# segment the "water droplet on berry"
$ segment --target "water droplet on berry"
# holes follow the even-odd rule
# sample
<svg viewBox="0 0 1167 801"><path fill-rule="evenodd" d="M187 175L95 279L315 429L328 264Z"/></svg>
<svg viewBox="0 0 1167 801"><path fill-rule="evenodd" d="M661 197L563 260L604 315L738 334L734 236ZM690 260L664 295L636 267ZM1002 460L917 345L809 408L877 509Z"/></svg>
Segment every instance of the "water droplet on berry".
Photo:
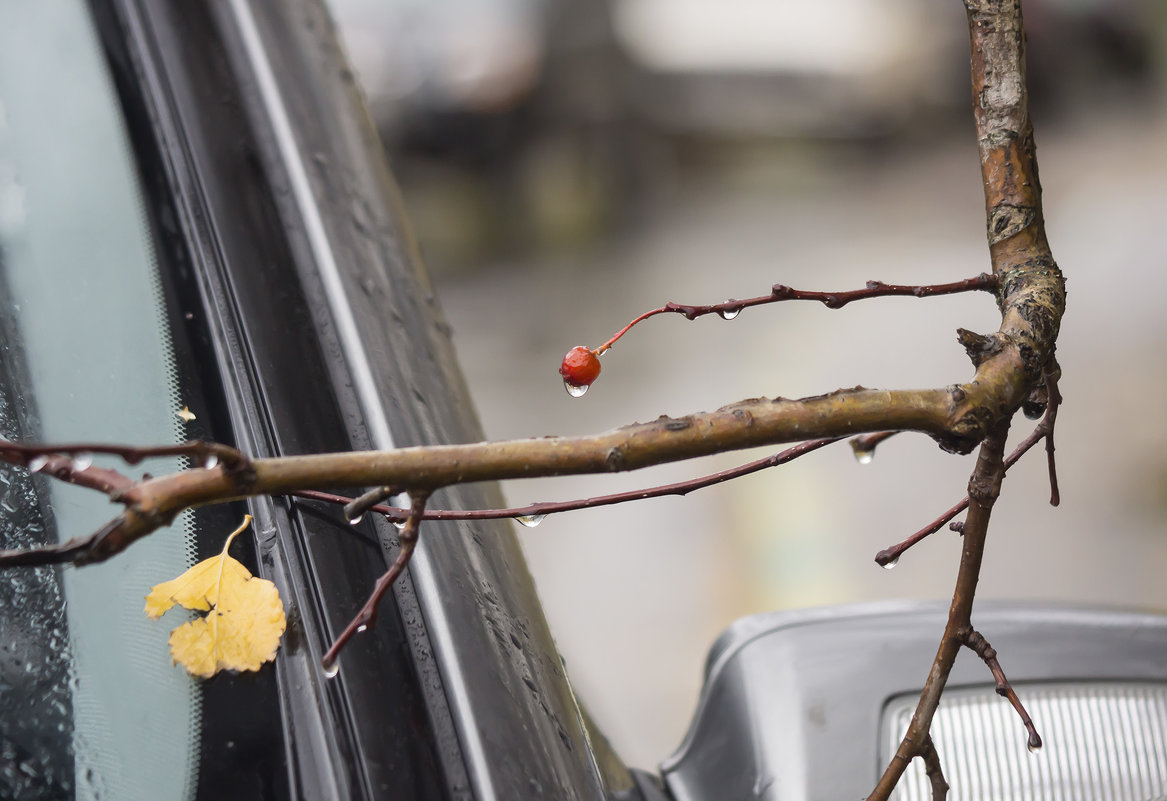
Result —
<svg viewBox="0 0 1167 801"><path fill-rule="evenodd" d="M323 674L325 678L333 678L339 674L339 659L330 663L323 663L322 666Z"/></svg>
<svg viewBox="0 0 1167 801"><path fill-rule="evenodd" d="M564 381L564 385L567 392L572 398L579 398L585 395L589 389L589 385L574 385L567 381Z"/></svg>
<svg viewBox="0 0 1167 801"><path fill-rule="evenodd" d="M348 519L348 523L354 526L359 524L364 518L364 514L362 513Z"/></svg>
<svg viewBox="0 0 1167 801"><path fill-rule="evenodd" d="M88 469L93 463L93 456L89 453L80 453L73 456L74 470L81 471Z"/></svg>
<svg viewBox="0 0 1167 801"><path fill-rule="evenodd" d="M514 518L515 520L525 527L530 528L534 528L540 524L545 519L546 515L544 514L535 514L533 515L521 515Z"/></svg>
<svg viewBox="0 0 1167 801"><path fill-rule="evenodd" d="M219 458L215 455L211 453L205 460L203 464L204 469L211 470L218 466L219 462Z"/></svg>
<svg viewBox="0 0 1167 801"><path fill-rule="evenodd" d="M858 463L863 465L870 464L874 458L874 449L855 449L854 454L855 458Z"/></svg>
<svg viewBox="0 0 1167 801"><path fill-rule="evenodd" d="M716 313L724 320L731 320L737 317L741 311L741 307L720 310ZM732 302L732 299L727 301L727 303Z"/></svg>
<svg viewBox="0 0 1167 801"><path fill-rule="evenodd" d="M898 556L881 565L884 569L889 570L894 569L898 565L899 561L899 557Z"/></svg>
<svg viewBox="0 0 1167 801"><path fill-rule="evenodd" d="M31 472L35 473L39 472L45 468L49 461L48 456L38 456L30 460L28 464L28 468Z"/></svg>

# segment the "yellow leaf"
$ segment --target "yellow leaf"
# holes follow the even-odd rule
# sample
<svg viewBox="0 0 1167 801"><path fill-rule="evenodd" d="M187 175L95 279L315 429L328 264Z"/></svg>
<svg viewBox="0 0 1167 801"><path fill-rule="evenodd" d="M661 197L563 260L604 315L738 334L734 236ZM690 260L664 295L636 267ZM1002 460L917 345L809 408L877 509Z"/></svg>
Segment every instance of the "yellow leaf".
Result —
<svg viewBox="0 0 1167 801"><path fill-rule="evenodd" d="M156 619L176 603L186 608L209 613L172 631L169 640L173 662L182 664L193 675L209 677L221 670L257 670L266 662L274 658L286 625L284 610L275 585L270 581L252 576L244 566L228 554L228 548L235 537L245 530L251 519L249 514L242 525L230 535L221 553L196 565L177 578L155 586L146 598L146 614Z"/></svg>
<svg viewBox="0 0 1167 801"><path fill-rule="evenodd" d="M232 557L221 554L200 562L175 579L154 586L146 597L145 613L153 619L157 619L177 603L184 608L200 611L208 611L216 604L221 575L231 582L239 580L246 581L253 577L246 567Z"/></svg>

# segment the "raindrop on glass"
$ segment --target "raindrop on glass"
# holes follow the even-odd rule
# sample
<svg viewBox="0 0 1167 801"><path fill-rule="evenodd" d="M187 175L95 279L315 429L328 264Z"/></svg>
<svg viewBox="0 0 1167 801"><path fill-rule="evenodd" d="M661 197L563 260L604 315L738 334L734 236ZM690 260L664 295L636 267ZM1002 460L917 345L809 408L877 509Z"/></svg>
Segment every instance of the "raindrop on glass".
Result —
<svg viewBox="0 0 1167 801"><path fill-rule="evenodd" d="M44 469L49 461L48 456L38 456L29 461L28 468L31 472L36 473Z"/></svg>
<svg viewBox="0 0 1167 801"><path fill-rule="evenodd" d="M74 470L81 471L88 469L93 463L93 458L92 454L86 453L81 453L74 455L73 460Z"/></svg>
<svg viewBox="0 0 1167 801"><path fill-rule="evenodd" d="M898 556L883 564L882 567L887 570L893 569L898 565L899 561L899 557Z"/></svg>
<svg viewBox="0 0 1167 801"><path fill-rule="evenodd" d="M211 470L218 466L219 462L219 458L215 455L211 453L206 459L203 464L204 469Z"/></svg>
<svg viewBox="0 0 1167 801"><path fill-rule="evenodd" d="M521 515L513 518L518 522L525 527L529 528L533 528L537 526L545 519L546 515L544 514L535 514L533 515Z"/></svg>
<svg viewBox="0 0 1167 801"><path fill-rule="evenodd" d="M364 518L364 514L362 513L348 519L348 523L354 526L359 524Z"/></svg>
<svg viewBox="0 0 1167 801"><path fill-rule="evenodd" d="M332 678L339 674L339 660L336 661L322 664L323 674L326 678Z"/></svg>
<svg viewBox="0 0 1167 801"><path fill-rule="evenodd" d="M854 449L854 456L858 463L863 465L870 464L874 458L874 449Z"/></svg>
<svg viewBox="0 0 1167 801"><path fill-rule="evenodd" d="M582 397L588 391L589 387L588 385L574 385L564 380L564 385L567 392L571 397L576 398Z"/></svg>

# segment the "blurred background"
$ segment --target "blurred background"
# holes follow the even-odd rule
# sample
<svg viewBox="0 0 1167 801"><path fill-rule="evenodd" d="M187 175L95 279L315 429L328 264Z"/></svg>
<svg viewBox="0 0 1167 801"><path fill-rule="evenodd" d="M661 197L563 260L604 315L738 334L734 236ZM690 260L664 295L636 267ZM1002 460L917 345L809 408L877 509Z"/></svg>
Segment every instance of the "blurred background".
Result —
<svg viewBox="0 0 1167 801"><path fill-rule="evenodd" d="M700 303L765 294L775 282L821 291L860 288L869 278L906 284L957 280L988 269L979 169L969 107L967 36L962 3L930 0L722 0L332 0L334 14L382 135L448 318L488 438L592 433L639 420L709 410L745 397L810 395L844 386L915 387L953 384L972 375L953 329L995 330L1000 321L988 296L876 300L832 312L812 303L748 309L734 320L659 317L642 326L605 356L603 376L581 400L566 395L556 370L565 350L577 344L596 346L635 315L669 301ZM1059 351L1066 401L1057 428L1062 506L1051 509L1043 457L1037 454L1013 468L995 513L980 597L1033 598L1167 608L1167 421L1164 416L1167 273L1167 9L1155 0L1026 0L1031 95L1051 243L1070 285ZM945 529L908 553L893 573L874 565L873 554L924 525L963 495L973 458L945 455L924 437L904 435L881 445L873 464L858 465L846 445L818 452L791 465L692 495L557 516L520 532L554 632L580 695L627 762L651 768L679 744L698 696L705 652L723 626L750 612L890 598L944 598L950 594L959 552L959 538ZM510 483L505 490L514 504L571 498L680 480L757 458L759 450L621 476ZM1030 430L1019 416L1014 441Z"/></svg>

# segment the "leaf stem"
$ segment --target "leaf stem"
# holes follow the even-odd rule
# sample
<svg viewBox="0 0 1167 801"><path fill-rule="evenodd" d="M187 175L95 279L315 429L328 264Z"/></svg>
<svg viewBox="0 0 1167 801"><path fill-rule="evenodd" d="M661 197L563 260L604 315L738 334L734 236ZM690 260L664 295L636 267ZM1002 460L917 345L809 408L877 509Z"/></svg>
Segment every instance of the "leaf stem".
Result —
<svg viewBox="0 0 1167 801"><path fill-rule="evenodd" d="M214 661L217 666L219 661L218 646L219 641L218 630L219 605L223 572L229 548L235 538L249 527L253 517L249 514L245 514L242 523L228 536L220 553L218 571L216 582L214 598L207 613L212 631L211 641L214 649Z"/></svg>

